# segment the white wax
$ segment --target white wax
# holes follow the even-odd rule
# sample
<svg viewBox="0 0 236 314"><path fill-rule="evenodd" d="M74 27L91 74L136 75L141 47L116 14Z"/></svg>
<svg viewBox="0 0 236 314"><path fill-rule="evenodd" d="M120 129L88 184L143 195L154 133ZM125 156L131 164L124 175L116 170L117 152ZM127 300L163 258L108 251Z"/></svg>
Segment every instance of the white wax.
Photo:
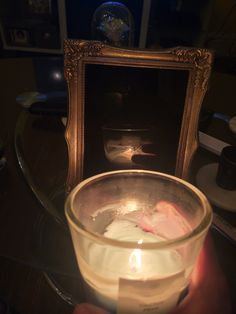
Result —
<svg viewBox="0 0 236 314"><path fill-rule="evenodd" d="M116 275L123 277L125 273L130 278L146 278L157 274L163 277L163 276L178 272L182 266L182 260L179 254L173 250L164 250L156 252L148 250L145 251L137 249L125 254L120 250L114 248L108 257L104 256L108 259L103 261L105 265L109 264L116 265L117 271ZM120 220L114 220L106 229L105 236L111 238L124 241L143 243L157 242L165 240L161 237L144 231L133 222L126 220L118 219ZM106 265L106 274L109 274L109 267Z"/></svg>
<svg viewBox="0 0 236 314"><path fill-rule="evenodd" d="M143 280L147 283L150 280L155 283L155 288L162 304L165 299L165 306L168 310L176 304L178 297L184 286L185 282L182 258L178 252L174 250L154 250L127 249L114 246L101 246L94 243L89 245L88 250L89 254L88 263L80 258L80 269L83 276L96 300L102 305L111 310L115 310L118 300L121 302L119 289L120 279L124 278L128 280L132 283L132 280ZM142 243L163 241L163 237L144 231L133 222L125 219L115 219L106 229L103 236L122 241L128 241ZM165 287L172 281L176 283L171 284L167 294ZM159 310L155 312L150 313L166 313ZM173 277L173 281L169 279ZM162 287L160 287L160 279ZM167 277L167 283L165 280Z"/></svg>

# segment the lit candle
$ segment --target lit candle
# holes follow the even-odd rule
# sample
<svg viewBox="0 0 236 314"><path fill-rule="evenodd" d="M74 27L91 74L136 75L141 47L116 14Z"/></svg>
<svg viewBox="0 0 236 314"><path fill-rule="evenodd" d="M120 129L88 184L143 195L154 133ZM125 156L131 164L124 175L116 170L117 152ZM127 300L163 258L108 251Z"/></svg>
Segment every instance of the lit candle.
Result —
<svg viewBox="0 0 236 314"><path fill-rule="evenodd" d="M66 203L66 214L69 224L79 268L86 284L88 295L88 300L110 311L125 314L153 313L158 314L166 314L177 305L182 293L188 285L193 267L212 218L210 206L203 194L190 184L175 177L154 172L141 170L121 170L98 175L82 182L71 192Z"/></svg>
<svg viewBox="0 0 236 314"><path fill-rule="evenodd" d="M107 246L102 249L95 244L90 244L88 248L88 264L84 263L83 259L80 259L80 269L94 301L103 306L111 311L115 311L118 303L118 309L123 313L142 313L148 310L151 313L165 313L177 304L180 294L187 285L188 281L185 277L184 263L180 254L174 249L155 251L136 249L125 250L121 248ZM128 213L116 218L107 226L104 232L105 237L122 241L134 242L139 244L148 243L155 243L163 241L174 236L180 236L191 230L184 218L180 216L173 205L167 202L158 202L154 211L147 214L141 210L130 210L139 207L133 202L128 201L122 207L114 209L122 213L125 211ZM92 218L94 220L98 219L102 220L106 217L108 208L96 211ZM171 287L166 291L165 286L172 281ZM145 285L146 296L142 293ZM133 288L133 296L129 294Z"/></svg>

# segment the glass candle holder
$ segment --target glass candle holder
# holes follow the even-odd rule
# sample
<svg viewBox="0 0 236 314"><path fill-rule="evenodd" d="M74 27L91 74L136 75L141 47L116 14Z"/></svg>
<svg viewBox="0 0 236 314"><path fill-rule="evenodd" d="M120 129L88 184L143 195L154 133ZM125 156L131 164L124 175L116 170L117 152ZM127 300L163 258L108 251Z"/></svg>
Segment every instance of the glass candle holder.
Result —
<svg viewBox="0 0 236 314"><path fill-rule="evenodd" d="M206 234L212 220L212 213L210 205L204 195L196 188L190 184L178 178L157 172L142 170L121 170L104 173L90 178L82 182L72 190L66 201L65 210L71 233L75 251L80 271L84 280L88 301L101 307L113 313L123 313L136 314L148 312L153 313L167 313L178 304L189 283L192 271Z"/></svg>

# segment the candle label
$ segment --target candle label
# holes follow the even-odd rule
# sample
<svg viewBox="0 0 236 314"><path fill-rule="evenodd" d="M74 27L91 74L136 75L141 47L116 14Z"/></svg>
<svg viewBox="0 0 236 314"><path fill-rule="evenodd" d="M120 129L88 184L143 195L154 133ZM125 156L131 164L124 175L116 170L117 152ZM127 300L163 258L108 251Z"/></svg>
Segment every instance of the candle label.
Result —
<svg viewBox="0 0 236 314"><path fill-rule="evenodd" d="M118 306L117 313L128 314L138 314L143 313L162 314L167 313L177 305L180 296L182 292L186 285L186 281L184 277L184 271L183 271L166 278L150 280L133 280L120 278L119 283L119 289Z"/></svg>

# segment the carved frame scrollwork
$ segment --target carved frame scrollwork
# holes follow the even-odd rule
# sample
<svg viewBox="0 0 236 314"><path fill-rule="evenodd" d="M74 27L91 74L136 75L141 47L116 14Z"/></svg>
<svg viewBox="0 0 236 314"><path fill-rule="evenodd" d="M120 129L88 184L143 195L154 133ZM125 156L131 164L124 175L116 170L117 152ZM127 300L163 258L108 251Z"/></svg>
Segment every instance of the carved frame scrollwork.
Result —
<svg viewBox="0 0 236 314"><path fill-rule="evenodd" d="M85 64L92 64L117 65L124 66L143 67L167 69L185 70L189 71L189 75L185 101L175 169L175 175L188 180L189 170L193 156L198 146L198 138L197 134L198 126L198 121L201 105L207 89L210 76L213 59L213 53L206 49L182 47L176 47L168 50L154 51L144 50L146 51L123 49L109 46L97 41L71 40L65 40L64 47L64 73L68 84L69 106L67 125L65 135L68 147L68 155L69 159L66 189L67 193L77 184L83 179L84 139L85 73Z"/></svg>

